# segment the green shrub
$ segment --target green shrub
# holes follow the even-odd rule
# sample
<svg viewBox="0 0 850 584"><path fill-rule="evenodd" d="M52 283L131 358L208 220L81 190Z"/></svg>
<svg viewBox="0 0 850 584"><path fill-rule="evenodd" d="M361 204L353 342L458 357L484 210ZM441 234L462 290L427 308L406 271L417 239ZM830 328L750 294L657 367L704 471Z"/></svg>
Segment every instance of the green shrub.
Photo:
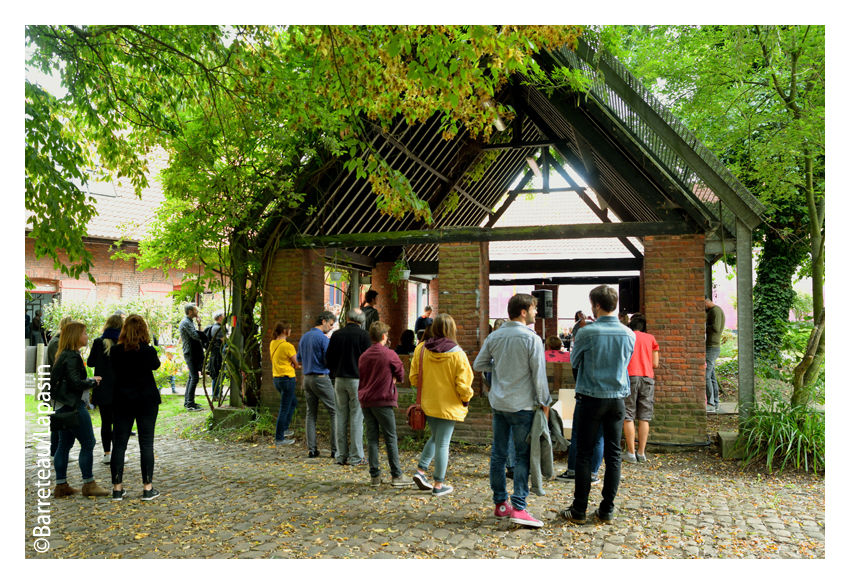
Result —
<svg viewBox="0 0 850 584"><path fill-rule="evenodd" d="M763 459L769 473L777 466L780 473L788 465L795 469L817 472L825 468L825 414L810 405L791 406L776 389L770 389L765 392L766 398L756 403L750 413L749 417L742 423L736 446L742 448L744 455L742 465L746 466Z"/></svg>

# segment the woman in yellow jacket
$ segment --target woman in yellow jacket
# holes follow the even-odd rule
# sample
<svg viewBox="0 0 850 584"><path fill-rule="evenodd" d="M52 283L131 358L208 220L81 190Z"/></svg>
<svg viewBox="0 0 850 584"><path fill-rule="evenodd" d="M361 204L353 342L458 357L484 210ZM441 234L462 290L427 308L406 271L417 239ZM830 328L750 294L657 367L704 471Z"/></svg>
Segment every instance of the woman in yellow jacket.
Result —
<svg viewBox="0 0 850 584"><path fill-rule="evenodd" d="M467 357L456 341L456 324L449 314L437 314L432 325L433 337L416 348L410 370L410 381L415 387L419 381L420 361L422 362L422 382L421 405L431 432L431 437L423 448L413 480L421 490L431 490L434 497L452 493L453 487L444 483L449 453L449 446L455 423L464 420L468 411L468 404L473 394L472 388L473 372ZM434 463L433 485L429 483L425 475L433 459Z"/></svg>

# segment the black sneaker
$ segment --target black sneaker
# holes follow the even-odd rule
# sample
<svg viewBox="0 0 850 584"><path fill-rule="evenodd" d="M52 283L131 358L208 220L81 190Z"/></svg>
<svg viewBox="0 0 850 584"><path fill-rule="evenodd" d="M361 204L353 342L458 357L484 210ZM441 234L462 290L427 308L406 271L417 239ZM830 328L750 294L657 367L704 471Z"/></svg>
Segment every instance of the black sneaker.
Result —
<svg viewBox="0 0 850 584"><path fill-rule="evenodd" d="M126 494L126 489L123 489L119 491L115 490L112 491L112 500L115 501L121 501Z"/></svg>
<svg viewBox="0 0 850 584"><path fill-rule="evenodd" d="M613 511L610 513L600 513L599 509L597 508L592 515L591 518L595 523L609 524L613 524Z"/></svg>
<svg viewBox="0 0 850 584"><path fill-rule="evenodd" d="M584 514L580 514L571 507L561 510L559 514L561 518L575 524L582 525L586 523L586 518Z"/></svg>
<svg viewBox="0 0 850 584"><path fill-rule="evenodd" d="M309 451L308 454L308 458L315 458L320 456L320 451L316 450L314 451Z"/></svg>
<svg viewBox="0 0 850 584"><path fill-rule="evenodd" d="M148 490L144 490L141 499L144 501L150 501L160 496L160 493L154 488Z"/></svg>
<svg viewBox="0 0 850 584"><path fill-rule="evenodd" d="M555 480L562 482L573 482L575 479L575 473L568 470L561 474L555 477Z"/></svg>

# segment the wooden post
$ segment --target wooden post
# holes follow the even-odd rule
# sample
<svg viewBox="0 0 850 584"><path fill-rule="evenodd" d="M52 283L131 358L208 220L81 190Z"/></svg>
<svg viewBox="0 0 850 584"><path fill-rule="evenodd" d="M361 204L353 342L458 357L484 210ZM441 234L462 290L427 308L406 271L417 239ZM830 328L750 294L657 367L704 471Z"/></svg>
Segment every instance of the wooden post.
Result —
<svg viewBox="0 0 850 584"><path fill-rule="evenodd" d="M737 308L738 322L738 363L739 419L741 423L748 417L751 407L755 404L754 387L754 325L753 302L752 245L752 232L746 224L740 219L736 219L737 290L738 296Z"/></svg>

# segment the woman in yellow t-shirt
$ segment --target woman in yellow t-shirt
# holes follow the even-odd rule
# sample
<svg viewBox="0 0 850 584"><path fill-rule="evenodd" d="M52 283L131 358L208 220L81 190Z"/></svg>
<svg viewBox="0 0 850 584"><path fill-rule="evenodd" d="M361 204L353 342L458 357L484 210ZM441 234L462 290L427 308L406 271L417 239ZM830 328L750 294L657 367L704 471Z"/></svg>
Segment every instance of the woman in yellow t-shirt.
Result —
<svg viewBox="0 0 850 584"><path fill-rule="evenodd" d="M296 409L297 401L295 390L295 369L301 367L296 358L296 348L286 340L291 332L291 323L282 319L276 323L273 333L273 339L270 345L270 352L273 369L273 385L279 391L281 398L279 412L276 425L275 446L295 444L295 440L290 437L295 433L289 429L289 425Z"/></svg>

